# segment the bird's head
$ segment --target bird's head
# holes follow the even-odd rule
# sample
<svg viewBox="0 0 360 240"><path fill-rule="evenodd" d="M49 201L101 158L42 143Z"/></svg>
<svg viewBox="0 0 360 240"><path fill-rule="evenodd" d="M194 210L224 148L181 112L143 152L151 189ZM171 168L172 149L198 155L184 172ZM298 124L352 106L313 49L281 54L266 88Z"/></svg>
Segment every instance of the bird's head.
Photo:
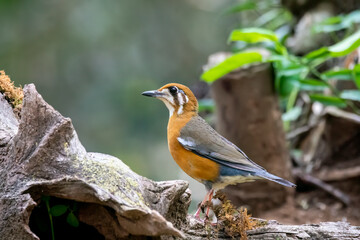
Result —
<svg viewBox="0 0 360 240"><path fill-rule="evenodd" d="M198 103L196 98L192 92L189 88L181 84L174 83L170 83L165 85L157 90L147 91L142 93L142 95L157 98L164 102L168 109L170 113L170 117L175 113L178 117L184 113L197 113L198 109Z"/></svg>

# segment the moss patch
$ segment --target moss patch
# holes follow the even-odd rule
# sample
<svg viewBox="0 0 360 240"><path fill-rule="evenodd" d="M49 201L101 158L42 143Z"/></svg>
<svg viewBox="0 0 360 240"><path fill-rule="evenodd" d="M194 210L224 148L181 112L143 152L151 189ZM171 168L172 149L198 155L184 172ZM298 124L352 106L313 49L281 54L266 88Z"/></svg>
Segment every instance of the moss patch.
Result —
<svg viewBox="0 0 360 240"><path fill-rule="evenodd" d="M0 92L4 95L6 100L11 104L13 108L17 109L21 109L23 98L24 97L23 93L23 89L20 87L15 87L9 76L5 74L5 71L1 70L0 73Z"/></svg>
<svg viewBox="0 0 360 240"><path fill-rule="evenodd" d="M237 238L240 236L242 240L246 240L247 236L246 231L259 227L264 225L264 222L259 221L255 219L251 218L251 215L247 213L247 209L242 207L238 209L233 205L231 204L230 200L226 199L225 195L220 192L217 192L214 197L220 200L223 204L219 208L215 210L218 221L217 226L217 231L223 231L228 235L233 238Z"/></svg>

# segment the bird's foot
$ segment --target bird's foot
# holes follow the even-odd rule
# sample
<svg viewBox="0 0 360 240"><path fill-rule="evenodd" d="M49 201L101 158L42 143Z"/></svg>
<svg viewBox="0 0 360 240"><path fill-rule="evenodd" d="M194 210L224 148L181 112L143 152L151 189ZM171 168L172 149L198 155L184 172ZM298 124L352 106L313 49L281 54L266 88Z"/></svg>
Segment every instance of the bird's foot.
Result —
<svg viewBox="0 0 360 240"><path fill-rule="evenodd" d="M205 225L211 225L212 227L216 227L217 226L217 222L214 222L211 220L210 219L207 215L203 221Z"/></svg>
<svg viewBox="0 0 360 240"><path fill-rule="evenodd" d="M198 204L198 208L195 214L194 213L194 218L198 221L204 224L208 225L216 226L216 221L218 221L213 219L218 219L211 213L213 212L209 210L213 208L212 202L206 201ZM203 216L203 218L200 217Z"/></svg>

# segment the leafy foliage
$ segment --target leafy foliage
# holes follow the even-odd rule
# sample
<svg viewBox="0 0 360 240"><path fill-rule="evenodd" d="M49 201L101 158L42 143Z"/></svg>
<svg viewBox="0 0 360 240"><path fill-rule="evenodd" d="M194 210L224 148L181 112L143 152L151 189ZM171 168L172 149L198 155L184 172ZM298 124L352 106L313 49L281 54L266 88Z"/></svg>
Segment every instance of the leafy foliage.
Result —
<svg viewBox="0 0 360 240"><path fill-rule="evenodd" d="M279 42L278 38L274 32L273 31L261 28L246 28L242 29L237 29L232 31L229 38L229 42L234 41L243 41L247 43L271 42L275 44L275 49L280 53L287 54L287 51L285 47Z"/></svg>
<svg viewBox="0 0 360 240"><path fill-rule="evenodd" d="M73 212L70 212L67 217L66 219L67 223L68 223L72 226L74 227L78 227L79 226L79 222L77 218L74 214Z"/></svg>
<svg viewBox="0 0 360 240"><path fill-rule="evenodd" d="M333 96L329 96L320 94L310 94L310 99L314 101L317 101L325 105L331 105L339 107L345 107L346 105L345 101L338 97Z"/></svg>
<svg viewBox="0 0 360 240"><path fill-rule="evenodd" d="M62 205L56 205L52 207L51 207L50 211L51 215L57 217L62 215L65 214L68 209L68 206Z"/></svg>
<svg viewBox="0 0 360 240"><path fill-rule="evenodd" d="M340 97L343 99L353 100L356 101L360 101L360 91L358 90L345 90L340 93Z"/></svg>
<svg viewBox="0 0 360 240"><path fill-rule="evenodd" d="M279 0L270 0L266 1L258 0L246 0L239 3L229 8L225 11L227 14L242 13L247 11L251 14L246 15L247 17L241 21L240 25L249 25L250 21L252 23L251 25L255 27L260 27L272 30L278 29L280 27L287 24L292 21L292 16L290 12L285 8L281 4ZM255 18L253 18L250 16L259 16Z"/></svg>
<svg viewBox="0 0 360 240"><path fill-rule="evenodd" d="M355 65L354 69L335 69L319 72L319 65L330 59L344 56L352 52L360 46L360 30L355 32L334 44L330 46L320 48L310 52L304 56L298 56L291 54L275 32L271 30L262 28L240 28L232 31L228 41L236 43L240 42L245 43L245 48L241 48L231 57L229 61L225 61L203 73L202 79L208 82L212 82L235 69L243 65L243 63L250 64L261 62L269 62L273 64L275 75L275 88L281 99L284 114L283 119L285 123L285 129L289 129L289 121L295 121L301 114L301 109L295 106L299 93L306 93L313 102L316 101L326 105L331 105L342 108L349 106L354 112L359 113L359 109L351 101L360 101L360 65ZM336 25L335 29L342 29L348 27L354 23L360 22L356 16L360 16L360 12L356 11L345 16L341 15L336 18L329 19L323 24L332 25ZM245 50L252 47L254 45L261 46L269 51L270 57L253 57L256 52L252 52L248 59L243 59L248 55L243 55ZM336 89L336 85L332 84L332 79L341 80L352 80L359 90L345 90L341 91ZM341 28L337 25L341 24Z"/></svg>
<svg viewBox="0 0 360 240"><path fill-rule="evenodd" d="M55 235L56 237L55 230L54 217L59 218L64 215L67 214L66 219L66 221L70 226L75 227L79 227L79 221L76 216L75 213L77 210L77 203L73 201L63 200L62 201L66 204L58 204L52 205L52 199L56 200L55 199L49 196L42 196L40 205L44 204L46 207L51 234L51 240L55 240ZM48 222L43 218L45 217L39 215L37 218L37 224L39 229L43 229L43 231L46 231L46 226L45 222Z"/></svg>
<svg viewBox="0 0 360 240"><path fill-rule="evenodd" d="M335 44L331 46L327 47L323 47L317 50L313 51L309 53L305 56L305 59L309 61L320 58L323 61L331 57L339 57L344 56L348 54L357 48L360 44L360 30L350 36Z"/></svg>
<svg viewBox="0 0 360 240"><path fill-rule="evenodd" d="M333 32L341 30L346 29L352 28L355 24L360 23L360 10L356 10L346 15L342 14L334 17L331 17L322 22L321 23L314 26L313 29L316 32Z"/></svg>
<svg viewBox="0 0 360 240"><path fill-rule="evenodd" d="M201 78L208 82L212 82L223 76L228 73L238 68L247 64L258 62L262 62L262 56L260 53L256 52L241 52L243 53L238 53L228 58L224 61L218 65L214 67L202 74Z"/></svg>

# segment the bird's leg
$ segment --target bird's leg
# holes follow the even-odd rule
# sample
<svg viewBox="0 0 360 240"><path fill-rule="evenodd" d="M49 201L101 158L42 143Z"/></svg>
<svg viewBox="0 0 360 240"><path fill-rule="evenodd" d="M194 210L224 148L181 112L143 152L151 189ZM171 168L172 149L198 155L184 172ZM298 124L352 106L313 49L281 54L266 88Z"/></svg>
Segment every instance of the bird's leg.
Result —
<svg viewBox="0 0 360 240"><path fill-rule="evenodd" d="M201 220L200 219L200 212L202 211L203 207L203 206L207 200L209 195L210 191L208 192L207 193L201 203L200 203L196 212L194 215L195 219Z"/></svg>
<svg viewBox="0 0 360 240"><path fill-rule="evenodd" d="M203 206L206 201L207 197L208 199L209 191L205 196L201 203L200 203L196 212L194 215L195 219L200 220L200 213L202 210Z"/></svg>
<svg viewBox="0 0 360 240"><path fill-rule="evenodd" d="M205 196L202 202L200 203L198 208L195 214L194 215L195 219L201 220L200 219L200 212L202 211L203 207L207 202L209 203L211 202L214 190L212 188ZM209 210L209 206L207 206L206 216L208 217Z"/></svg>
<svg viewBox="0 0 360 240"><path fill-rule="evenodd" d="M209 217L210 204L213 196L214 191L212 188L209 192L208 203L206 212L206 216Z"/></svg>

